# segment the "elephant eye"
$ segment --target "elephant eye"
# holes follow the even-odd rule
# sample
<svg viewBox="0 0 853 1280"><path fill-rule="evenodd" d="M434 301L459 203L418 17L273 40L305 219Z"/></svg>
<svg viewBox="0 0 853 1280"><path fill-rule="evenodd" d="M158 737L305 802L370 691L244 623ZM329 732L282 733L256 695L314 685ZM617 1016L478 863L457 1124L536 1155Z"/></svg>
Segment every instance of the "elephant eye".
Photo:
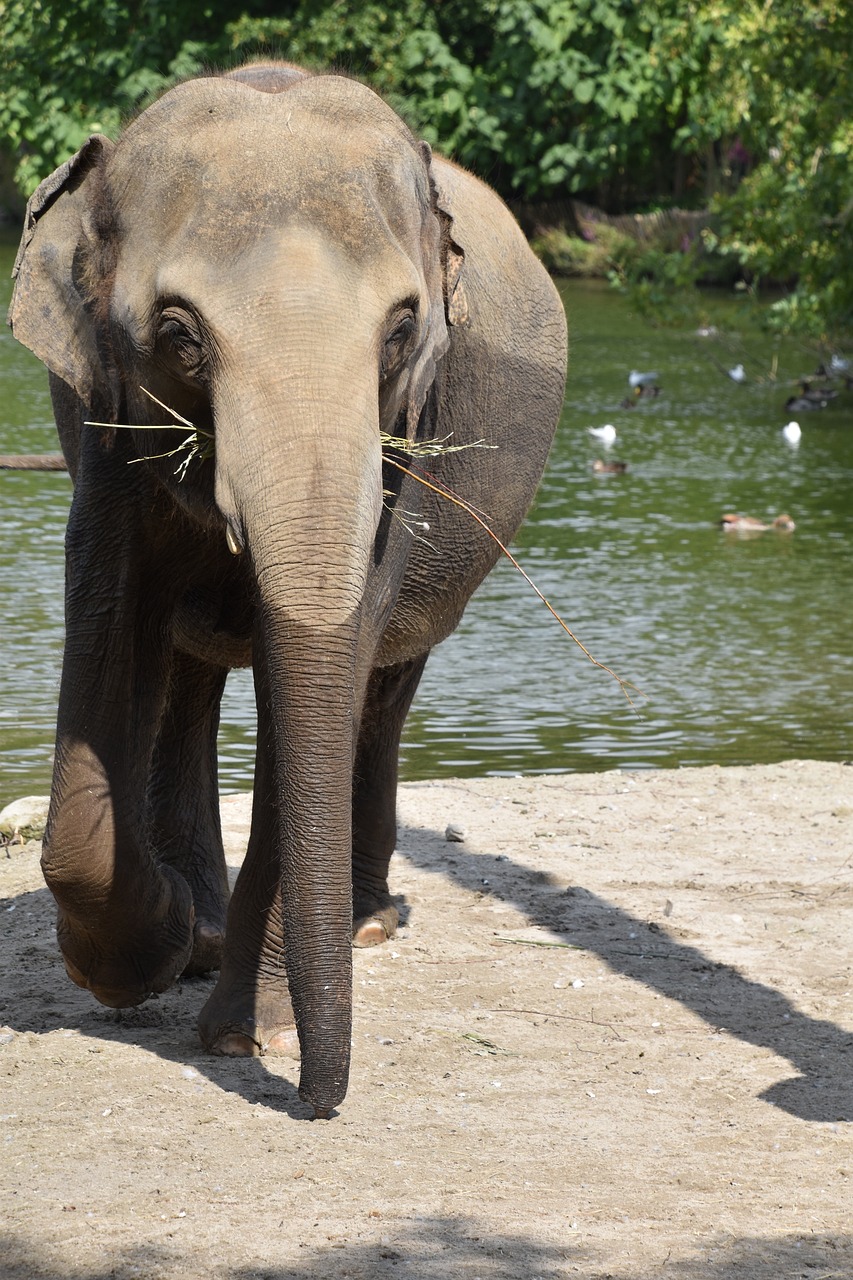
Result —
<svg viewBox="0 0 853 1280"><path fill-rule="evenodd" d="M197 324L187 312L173 308L168 308L162 312L157 332L158 342L166 353L175 357L188 374L198 375L204 365L204 354L200 335Z"/></svg>
<svg viewBox="0 0 853 1280"><path fill-rule="evenodd" d="M403 311L396 313L393 319L390 330L386 336L384 341L380 364L380 380L384 380L394 373L406 351L415 330L416 323L413 309L408 308Z"/></svg>

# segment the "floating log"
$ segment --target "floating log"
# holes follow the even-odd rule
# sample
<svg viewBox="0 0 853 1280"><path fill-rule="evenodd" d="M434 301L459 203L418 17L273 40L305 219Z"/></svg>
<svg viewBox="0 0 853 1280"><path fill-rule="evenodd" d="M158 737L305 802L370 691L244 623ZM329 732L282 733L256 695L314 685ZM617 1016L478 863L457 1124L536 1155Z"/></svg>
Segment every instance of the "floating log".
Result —
<svg viewBox="0 0 853 1280"><path fill-rule="evenodd" d="M0 470L33 471L51 471L56 472L67 471L67 463L62 453L57 453L13 455L0 455Z"/></svg>

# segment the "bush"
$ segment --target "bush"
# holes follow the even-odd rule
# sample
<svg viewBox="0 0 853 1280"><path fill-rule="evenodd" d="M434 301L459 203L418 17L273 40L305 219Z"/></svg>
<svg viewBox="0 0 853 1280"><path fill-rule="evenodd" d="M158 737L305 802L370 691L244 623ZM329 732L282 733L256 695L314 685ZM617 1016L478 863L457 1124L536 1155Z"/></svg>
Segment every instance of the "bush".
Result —
<svg viewBox="0 0 853 1280"><path fill-rule="evenodd" d="M570 235L561 227L550 228L535 235L531 241L532 247L549 271L557 275L588 278L595 277L607 278L618 263L629 261L637 252L636 242L602 222L588 238Z"/></svg>

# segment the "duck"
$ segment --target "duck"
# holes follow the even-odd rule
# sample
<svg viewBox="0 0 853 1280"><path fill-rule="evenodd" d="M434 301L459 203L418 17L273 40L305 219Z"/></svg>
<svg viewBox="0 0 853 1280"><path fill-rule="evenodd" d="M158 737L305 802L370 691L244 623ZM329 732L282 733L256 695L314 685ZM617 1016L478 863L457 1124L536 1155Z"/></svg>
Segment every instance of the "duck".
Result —
<svg viewBox="0 0 853 1280"><path fill-rule="evenodd" d="M600 427L592 427L588 428L589 434L608 446L615 442L617 434L614 426L608 423Z"/></svg>
<svg viewBox="0 0 853 1280"><path fill-rule="evenodd" d="M623 461L605 461L601 459L595 459L592 464L592 469L595 474L622 474L627 470L628 464Z"/></svg>
<svg viewBox="0 0 853 1280"><path fill-rule="evenodd" d="M770 528L783 532L791 532L795 530L796 526L795 522L791 516L786 513L783 513L774 518Z"/></svg>
<svg viewBox="0 0 853 1280"><path fill-rule="evenodd" d="M659 374L656 372L641 372L633 369L628 376L629 385L633 388L644 387L650 386L657 383Z"/></svg>
<svg viewBox="0 0 853 1280"><path fill-rule="evenodd" d="M824 400L833 399L838 396L838 390L831 385L813 386L810 379L805 379L801 381L801 392L805 397L819 401Z"/></svg>
<svg viewBox="0 0 853 1280"><path fill-rule="evenodd" d="M782 429L782 433L786 441L792 445L797 445L801 438L802 432L799 423L794 420L790 420Z"/></svg>
<svg viewBox="0 0 853 1280"><path fill-rule="evenodd" d="M721 529L726 532L759 532L764 531L768 528L767 524L757 518L731 513L725 513L720 519L719 524Z"/></svg>
<svg viewBox="0 0 853 1280"><path fill-rule="evenodd" d="M619 406L622 409L632 409L642 398L652 398L657 397L660 393L660 387L656 384L640 385L635 387L632 394L623 399Z"/></svg>
<svg viewBox="0 0 853 1280"><path fill-rule="evenodd" d="M786 401L784 407L787 412L808 412L825 408L829 402L829 398L815 398L814 395L802 395L788 397Z"/></svg>
<svg viewBox="0 0 853 1280"><path fill-rule="evenodd" d="M727 371L728 375L730 379L737 383L743 383L748 379L742 363L739 363Z"/></svg>
<svg viewBox="0 0 853 1280"><path fill-rule="evenodd" d="M756 533L773 529L784 532L791 532L797 527L791 516L786 513L778 515L769 525L757 518L731 513L726 513L721 518L719 523L724 532Z"/></svg>
<svg viewBox="0 0 853 1280"><path fill-rule="evenodd" d="M813 387L808 380L801 380L800 393L791 397L785 403L786 410L792 412L808 411L825 408L830 400L835 399L838 395L838 390L828 386Z"/></svg>

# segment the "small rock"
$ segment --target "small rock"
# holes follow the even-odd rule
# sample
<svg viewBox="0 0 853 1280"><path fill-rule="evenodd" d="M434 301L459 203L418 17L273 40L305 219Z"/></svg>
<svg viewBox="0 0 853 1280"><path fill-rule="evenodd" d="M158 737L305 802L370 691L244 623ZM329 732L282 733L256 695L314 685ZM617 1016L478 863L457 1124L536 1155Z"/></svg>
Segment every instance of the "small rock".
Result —
<svg viewBox="0 0 853 1280"><path fill-rule="evenodd" d="M9 803L0 813L0 836L5 838L22 842L42 837L45 828L49 803L49 796L28 796Z"/></svg>
<svg viewBox="0 0 853 1280"><path fill-rule="evenodd" d="M466 833L464 827L452 823L447 825L445 832L445 839L449 842L456 842L460 843L464 842Z"/></svg>

